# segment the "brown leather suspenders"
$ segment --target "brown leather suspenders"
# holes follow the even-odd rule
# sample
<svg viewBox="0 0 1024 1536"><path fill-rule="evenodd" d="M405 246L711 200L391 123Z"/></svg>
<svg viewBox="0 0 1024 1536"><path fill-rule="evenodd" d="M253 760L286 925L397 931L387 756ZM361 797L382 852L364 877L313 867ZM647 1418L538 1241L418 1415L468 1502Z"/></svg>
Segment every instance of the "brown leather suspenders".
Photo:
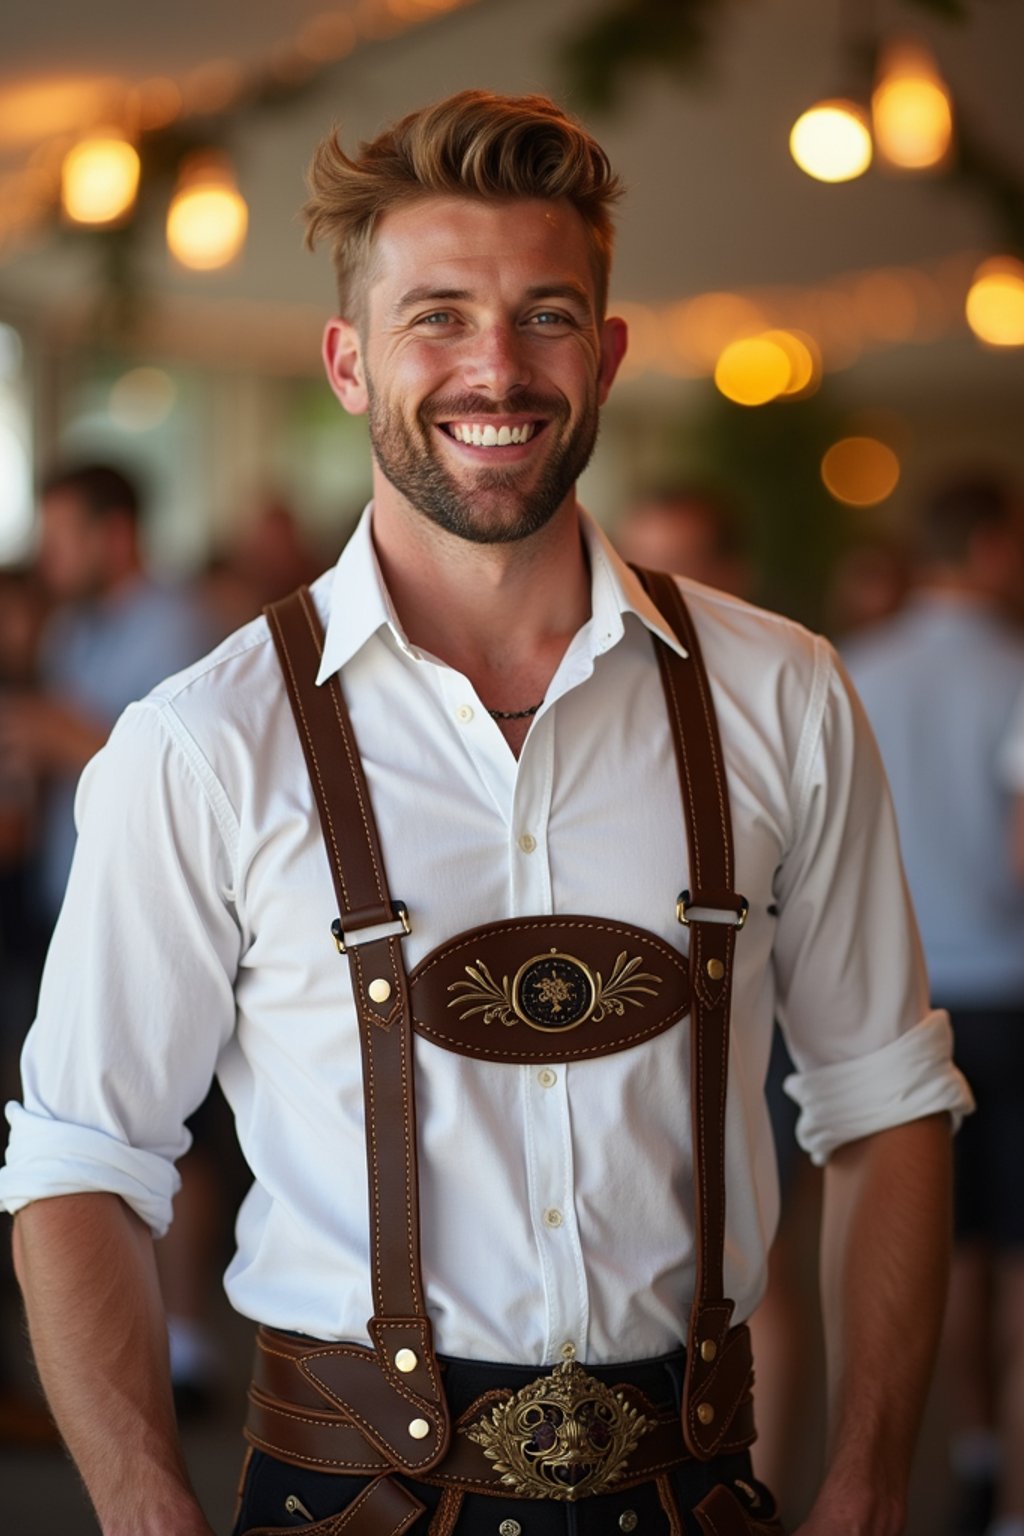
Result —
<svg viewBox="0 0 1024 1536"><path fill-rule="evenodd" d="M312 783L340 910L334 930L339 949L348 959L360 1030L367 1131L373 1317L368 1324L374 1354L353 1346L330 1346L300 1368L354 1420L399 1470L420 1474L436 1466L447 1450L451 1429L427 1317L420 1263L411 1008L400 943L409 923L404 906L391 899L362 765L337 676L315 686L324 636L310 594L305 588L267 609ZM750 1359L746 1329L729 1330L733 1303L724 1297L725 1107L734 936L746 916L746 901L735 893L730 815L723 760L710 690L689 613L672 578L642 571L641 580L688 652L686 660L655 639L678 766L689 848L692 888L680 896L676 913L690 933L691 1105L697 1261L683 1400L683 1434L691 1455L708 1460L725 1444L738 1405L749 1395ZM398 1422L408 1425L407 1435L395 1435Z"/></svg>

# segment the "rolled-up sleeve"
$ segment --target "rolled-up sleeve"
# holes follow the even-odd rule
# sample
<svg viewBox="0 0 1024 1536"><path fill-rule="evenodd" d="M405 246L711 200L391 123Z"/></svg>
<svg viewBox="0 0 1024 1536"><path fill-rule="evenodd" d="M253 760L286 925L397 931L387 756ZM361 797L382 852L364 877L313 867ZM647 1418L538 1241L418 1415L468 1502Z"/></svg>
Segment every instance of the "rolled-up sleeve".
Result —
<svg viewBox="0 0 1024 1536"><path fill-rule="evenodd" d="M32 1200L77 1192L107 1191L119 1194L158 1235L168 1227L178 1178L173 1165L191 1143L185 1122L209 1091L219 1054L235 1026L233 983L240 953L232 877L238 826L210 768L161 699L131 706L83 775L76 804L79 837L67 892L47 959L36 1018L22 1057L23 1103L7 1106L11 1134L0 1182L0 1206L13 1213Z"/></svg>
<svg viewBox="0 0 1024 1536"><path fill-rule="evenodd" d="M878 750L864 712L830 647L820 641L818 669L794 775L795 833L777 876L778 929L774 951L779 1015L796 1069L785 1085L801 1109L796 1136L815 1161L822 1164L839 1145L926 1115L948 1111L956 1122L973 1107L969 1087L951 1061L952 1038L947 1016L930 1008L924 959L901 863L895 819Z"/></svg>

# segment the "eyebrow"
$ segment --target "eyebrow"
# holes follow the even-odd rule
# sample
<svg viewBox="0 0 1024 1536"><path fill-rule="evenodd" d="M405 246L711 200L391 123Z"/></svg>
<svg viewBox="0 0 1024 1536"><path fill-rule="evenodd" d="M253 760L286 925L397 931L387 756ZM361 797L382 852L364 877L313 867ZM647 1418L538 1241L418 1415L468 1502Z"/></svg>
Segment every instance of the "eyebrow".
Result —
<svg viewBox="0 0 1024 1536"><path fill-rule="evenodd" d="M393 315L399 316L409 309L422 303L471 300L474 296L473 290L458 288L437 287L430 285L421 285L406 291L396 302L393 308ZM566 299L585 308L590 308L590 300L584 286L573 283L552 283L537 284L526 290L526 298L533 301L544 299Z"/></svg>

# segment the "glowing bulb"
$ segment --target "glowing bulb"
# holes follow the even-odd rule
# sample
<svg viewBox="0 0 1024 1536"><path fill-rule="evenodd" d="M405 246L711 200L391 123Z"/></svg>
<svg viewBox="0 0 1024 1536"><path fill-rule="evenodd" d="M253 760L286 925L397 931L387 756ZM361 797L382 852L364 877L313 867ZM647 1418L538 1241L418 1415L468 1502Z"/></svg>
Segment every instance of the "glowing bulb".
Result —
<svg viewBox="0 0 1024 1536"><path fill-rule="evenodd" d="M236 257L244 244L248 223L248 207L234 183L229 167L222 157L205 155L196 158L184 167L168 213L166 232L168 245L173 255L181 264L194 270L212 270L226 265Z"/></svg>
<svg viewBox="0 0 1024 1536"><path fill-rule="evenodd" d="M966 316L971 329L979 339L993 346L1024 346L1024 265L1011 258L994 258L977 269L966 299Z"/></svg>
<svg viewBox="0 0 1024 1536"><path fill-rule="evenodd" d="M818 103L799 117L791 130L789 144L791 155L799 167L807 174L821 181L836 183L854 179L867 170L872 158L872 141L864 112L853 101L831 100Z"/></svg>
<svg viewBox="0 0 1024 1536"><path fill-rule="evenodd" d="M875 140L880 155L892 165L902 168L920 170L939 165L947 157L952 137L952 112L948 93L929 54L922 48L911 45L899 45L888 50L883 61L881 77L872 97L872 121Z"/></svg>
<svg viewBox="0 0 1024 1536"><path fill-rule="evenodd" d="M111 131L93 135L78 144L65 155L62 167L62 202L68 217L79 223L95 225L110 223L125 214L133 204L137 192L140 170L139 155L121 134Z"/></svg>
<svg viewBox="0 0 1024 1536"><path fill-rule="evenodd" d="M821 477L827 489L835 499L853 506L871 506L885 500L896 487L900 476L900 462L894 451L879 439L858 436L841 439L828 448L821 462Z"/></svg>
<svg viewBox="0 0 1024 1536"><path fill-rule="evenodd" d="M820 353L814 340L806 333L781 329L764 332L762 339L780 348L786 356L789 366L789 380L781 392L785 396L807 395L814 392L820 377L821 367Z"/></svg>
<svg viewBox="0 0 1024 1536"><path fill-rule="evenodd" d="M788 390L792 374L791 363L786 349L769 335L740 338L722 351L715 368L714 381L721 393L736 403L748 406L764 405Z"/></svg>

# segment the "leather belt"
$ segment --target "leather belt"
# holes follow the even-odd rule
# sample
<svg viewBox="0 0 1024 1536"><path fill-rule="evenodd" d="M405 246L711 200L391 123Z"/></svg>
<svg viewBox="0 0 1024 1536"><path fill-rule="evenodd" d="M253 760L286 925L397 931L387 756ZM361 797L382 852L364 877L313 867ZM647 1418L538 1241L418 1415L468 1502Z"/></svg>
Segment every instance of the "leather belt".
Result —
<svg viewBox="0 0 1024 1536"><path fill-rule="evenodd" d="M678 1409L654 1405L640 1388L626 1380L601 1380L571 1358L517 1388L501 1386L482 1391L458 1416L448 1451L438 1464L419 1474L422 1481L495 1496L573 1501L649 1480L693 1458L685 1443ZM366 1419L360 1422L331 1405L322 1384L322 1364L335 1348L350 1352L355 1346L331 1346L260 1328L245 1436L254 1447L296 1465L353 1476L374 1477L395 1470L394 1458ZM741 1449L755 1438L750 1396L735 1411L722 1452ZM388 1440L419 1431L415 1421L389 1427ZM746 1328L732 1330L739 1354L750 1355ZM614 1378L615 1368L603 1368L601 1375Z"/></svg>

